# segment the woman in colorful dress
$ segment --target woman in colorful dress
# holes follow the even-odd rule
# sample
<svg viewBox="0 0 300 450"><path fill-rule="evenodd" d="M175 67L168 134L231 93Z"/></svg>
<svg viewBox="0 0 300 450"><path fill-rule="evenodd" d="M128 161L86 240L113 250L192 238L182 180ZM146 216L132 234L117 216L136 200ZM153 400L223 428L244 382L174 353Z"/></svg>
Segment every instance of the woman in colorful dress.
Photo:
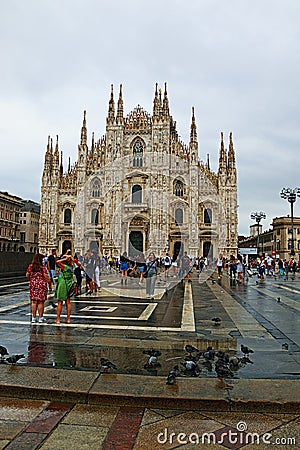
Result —
<svg viewBox="0 0 300 450"><path fill-rule="evenodd" d="M74 272L74 265L72 256L70 251L68 250L65 255L61 259L56 262L57 266L61 269L61 272L58 279L56 294L57 302L58 300L56 323L59 324L60 322L60 318L63 306L63 301L65 301L67 314L65 321L65 323L70 323L71 308L71 302L70 298L73 293L72 289L74 286L74 282L73 278Z"/></svg>
<svg viewBox="0 0 300 450"><path fill-rule="evenodd" d="M43 255L36 253L33 258L32 263L28 267L26 273L26 277L29 278L29 284L31 305L32 319L32 324L37 322L42 323L47 321L43 316L44 312L44 303L47 298L48 286L51 291L52 287L52 284L46 268L43 263ZM39 318L37 318L37 313L38 311Z"/></svg>

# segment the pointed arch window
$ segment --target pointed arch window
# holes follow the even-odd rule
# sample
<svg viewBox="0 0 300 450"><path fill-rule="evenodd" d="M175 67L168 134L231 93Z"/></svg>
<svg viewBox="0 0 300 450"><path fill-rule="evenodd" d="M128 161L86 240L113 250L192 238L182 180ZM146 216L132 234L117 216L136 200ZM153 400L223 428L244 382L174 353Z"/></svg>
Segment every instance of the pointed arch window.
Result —
<svg viewBox="0 0 300 450"><path fill-rule="evenodd" d="M96 198L100 197L101 193L101 188L99 180L95 180L92 184L92 197Z"/></svg>
<svg viewBox="0 0 300 450"><path fill-rule="evenodd" d="M175 211L175 221L177 225L179 225L183 224L183 210L181 208L177 208Z"/></svg>
<svg viewBox="0 0 300 450"><path fill-rule="evenodd" d="M142 203L142 187L139 185L134 185L132 188L132 203L139 204L137 203Z"/></svg>
<svg viewBox="0 0 300 450"><path fill-rule="evenodd" d="M208 208L204 210L204 223L207 224L211 224L212 222L212 210L209 208Z"/></svg>
<svg viewBox="0 0 300 450"><path fill-rule="evenodd" d="M182 181L180 180L175 180L174 183L173 193L177 196L179 197L183 197L184 193L184 185Z"/></svg>
<svg viewBox="0 0 300 450"><path fill-rule="evenodd" d="M66 225L71 224L72 216L72 214L71 209L68 208L64 210L64 224Z"/></svg>
<svg viewBox="0 0 300 450"><path fill-rule="evenodd" d="M91 212L91 223L94 225L98 225L99 223L99 213L98 209L93 209Z"/></svg>
<svg viewBox="0 0 300 450"><path fill-rule="evenodd" d="M138 140L134 143L133 150L133 167L142 167L143 165L143 152L144 150L142 142L139 140Z"/></svg>

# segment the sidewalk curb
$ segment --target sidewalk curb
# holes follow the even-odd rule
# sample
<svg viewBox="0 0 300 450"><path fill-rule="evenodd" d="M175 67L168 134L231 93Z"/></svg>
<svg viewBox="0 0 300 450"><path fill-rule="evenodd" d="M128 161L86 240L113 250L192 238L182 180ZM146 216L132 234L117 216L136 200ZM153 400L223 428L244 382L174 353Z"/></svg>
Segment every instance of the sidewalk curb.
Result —
<svg viewBox="0 0 300 450"><path fill-rule="evenodd" d="M82 371L74 369L64 369L0 365L0 396L4 397L25 398L98 405L100 404L190 409L217 411L294 413L300 411L300 397L299 380L245 379L232 380L232 389L219 389L216 378L178 378L176 385L167 386L165 377L155 377L136 375L108 374L101 374L97 371Z"/></svg>

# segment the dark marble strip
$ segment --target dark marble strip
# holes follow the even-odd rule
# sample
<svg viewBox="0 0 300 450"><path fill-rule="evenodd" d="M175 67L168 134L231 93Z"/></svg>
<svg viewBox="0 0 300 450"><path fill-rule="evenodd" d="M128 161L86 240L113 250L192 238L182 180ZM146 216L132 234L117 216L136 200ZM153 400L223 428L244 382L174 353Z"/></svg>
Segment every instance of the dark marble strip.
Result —
<svg viewBox="0 0 300 450"><path fill-rule="evenodd" d="M50 433L68 412L73 408L74 404L68 403L52 402L32 421L26 429L24 433Z"/></svg>
<svg viewBox="0 0 300 450"><path fill-rule="evenodd" d="M144 408L121 407L112 425L104 443L103 444L102 450L131 450L133 447L138 433L142 418L144 410Z"/></svg>

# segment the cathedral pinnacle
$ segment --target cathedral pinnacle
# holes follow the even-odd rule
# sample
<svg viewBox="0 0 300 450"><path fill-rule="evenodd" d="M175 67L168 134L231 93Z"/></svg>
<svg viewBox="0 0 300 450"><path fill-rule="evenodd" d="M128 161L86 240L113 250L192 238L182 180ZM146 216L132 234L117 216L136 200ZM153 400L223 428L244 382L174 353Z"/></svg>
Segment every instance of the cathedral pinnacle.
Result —
<svg viewBox="0 0 300 450"><path fill-rule="evenodd" d="M232 132L230 132L229 139L229 143L228 160L228 166L232 167L233 169L235 166L235 153L234 149L232 136Z"/></svg>
<svg viewBox="0 0 300 450"><path fill-rule="evenodd" d="M113 83L111 86L111 94L109 104L108 115L107 119L107 123L112 124L114 123L115 117L115 104L114 100Z"/></svg>
<svg viewBox="0 0 300 450"><path fill-rule="evenodd" d="M95 147L94 136L94 132L92 132L92 138L91 151L93 154Z"/></svg>
<svg viewBox="0 0 300 450"><path fill-rule="evenodd" d="M192 107L192 119L190 135L190 143L196 143L197 141L197 128L195 120L194 109L194 107Z"/></svg>
<svg viewBox="0 0 300 450"><path fill-rule="evenodd" d="M160 107L159 107L158 90L158 83L156 83L155 95L153 103L153 116L154 118L158 118L159 116L159 111Z"/></svg>
<svg viewBox="0 0 300 450"><path fill-rule="evenodd" d="M54 164L56 169L60 168L59 167L59 152L58 139L58 135L56 135L56 142L54 154Z"/></svg>
<svg viewBox="0 0 300 450"><path fill-rule="evenodd" d="M86 110L84 110L84 114L83 123L81 130L81 145L86 145L87 143L87 135L86 118Z"/></svg>
<svg viewBox="0 0 300 450"><path fill-rule="evenodd" d="M118 102L117 115L117 123L122 123L124 122L123 109L122 89L122 84L120 84L120 89Z"/></svg>
<svg viewBox="0 0 300 450"><path fill-rule="evenodd" d="M219 155L219 171L223 171L226 170L227 163L226 160L226 153L225 149L224 144L223 132L221 132L221 141Z"/></svg>
<svg viewBox="0 0 300 450"><path fill-rule="evenodd" d="M169 117L169 102L167 94L167 84L165 81L165 87L163 103L163 113L164 117Z"/></svg>

